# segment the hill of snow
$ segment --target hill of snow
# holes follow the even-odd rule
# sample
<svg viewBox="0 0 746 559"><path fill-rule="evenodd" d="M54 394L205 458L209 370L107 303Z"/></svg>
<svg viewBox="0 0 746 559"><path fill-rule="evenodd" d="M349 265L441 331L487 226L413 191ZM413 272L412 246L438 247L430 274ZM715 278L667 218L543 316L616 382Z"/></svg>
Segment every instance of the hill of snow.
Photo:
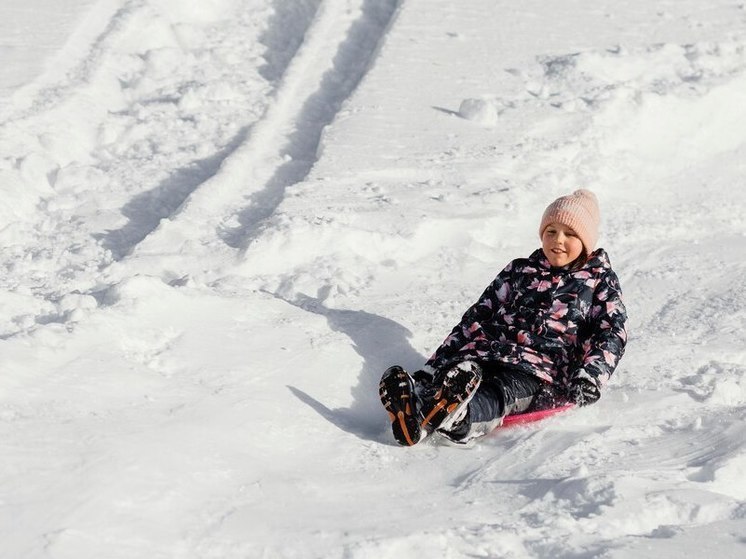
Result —
<svg viewBox="0 0 746 559"><path fill-rule="evenodd" d="M0 556L11 558L339 558L438 557L669 559L706 553L720 559L744 557L746 547L746 271L746 8L731 0L632 1L262 0L6 0L0 8L0 194ZM537 225L547 202L580 186L594 189L602 203L602 239L622 283L630 318L628 351L599 403L537 424L497 432L467 451L427 442L410 449L396 447L376 391L381 372L392 363L418 369L503 265L538 248Z"/></svg>

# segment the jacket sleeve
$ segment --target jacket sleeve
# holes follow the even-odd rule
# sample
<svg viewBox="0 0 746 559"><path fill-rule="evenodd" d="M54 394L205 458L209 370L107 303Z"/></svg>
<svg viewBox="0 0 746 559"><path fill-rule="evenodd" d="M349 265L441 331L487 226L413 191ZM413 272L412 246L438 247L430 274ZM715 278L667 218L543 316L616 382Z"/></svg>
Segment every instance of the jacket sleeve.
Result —
<svg viewBox="0 0 746 559"><path fill-rule="evenodd" d="M591 323L591 330L588 338L583 341L583 350L580 368L571 376L575 378L584 378L594 381L597 386L601 387L608 381L624 353L627 339L626 328L627 313L623 303L621 290L617 276L614 272L610 270L595 289L590 313Z"/></svg>
<svg viewBox="0 0 746 559"><path fill-rule="evenodd" d="M489 321L497 310L507 301L511 291L511 281L512 263L503 269L484 291L479 298L464 314L459 322L426 363L426 369L437 371L460 361L459 354L464 347L479 340L484 340L489 338L482 327L482 323Z"/></svg>

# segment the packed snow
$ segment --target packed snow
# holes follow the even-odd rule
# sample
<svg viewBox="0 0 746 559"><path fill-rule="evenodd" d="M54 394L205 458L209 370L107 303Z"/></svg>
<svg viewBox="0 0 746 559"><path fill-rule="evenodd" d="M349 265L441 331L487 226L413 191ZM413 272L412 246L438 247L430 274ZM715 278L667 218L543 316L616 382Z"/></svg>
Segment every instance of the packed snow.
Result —
<svg viewBox="0 0 746 559"><path fill-rule="evenodd" d="M746 6L737 0L527 1L470 0L5 0L0 7L0 549L2 558L340 558L437 557L665 559L704 555L725 559L746 557L746 34ZM601 242L620 278L630 319L628 350L599 403L534 424L497 431L467 451L427 440L413 449L396 446L377 393L378 377L392 363L417 370L504 264L539 247L537 226L546 203L581 186L599 196L603 220Z"/></svg>

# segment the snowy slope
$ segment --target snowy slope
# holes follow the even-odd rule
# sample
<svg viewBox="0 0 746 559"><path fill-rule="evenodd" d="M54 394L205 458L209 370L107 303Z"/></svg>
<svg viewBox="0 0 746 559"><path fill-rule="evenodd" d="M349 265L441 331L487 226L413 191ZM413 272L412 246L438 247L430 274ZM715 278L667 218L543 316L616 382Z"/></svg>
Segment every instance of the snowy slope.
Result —
<svg viewBox="0 0 746 559"><path fill-rule="evenodd" d="M99 0L10 0L0 8L4 73L0 86L0 446L0 558L412 557L677 558L691 553L739 559L746 553L746 192L746 9L729 0L511 2L423 0ZM391 363L418 368L506 261L537 248L537 222L546 203L581 185L597 191L604 216L602 240L621 279L630 316L630 345L600 403L536 425L498 432L468 451L426 442L410 450L395 447L377 397L378 376Z"/></svg>

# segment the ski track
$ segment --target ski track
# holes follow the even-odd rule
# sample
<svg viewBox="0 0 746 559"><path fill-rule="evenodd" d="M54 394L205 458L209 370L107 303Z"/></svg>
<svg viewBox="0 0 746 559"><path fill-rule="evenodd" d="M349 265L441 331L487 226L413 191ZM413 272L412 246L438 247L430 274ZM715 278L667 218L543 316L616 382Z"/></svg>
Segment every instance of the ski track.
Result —
<svg viewBox="0 0 746 559"><path fill-rule="evenodd" d="M295 126L295 131L282 149L282 158L292 160L275 169L264 190L250 195L251 205L237 212L236 217L239 224L237 228L223 232L223 239L232 247L246 249L258 232L262 221L273 214L284 198L285 191L288 187L301 181L307 176L317 159L323 129L332 122L347 99L354 91L376 55L380 44L392 20L399 3L394 0L384 2L367 0L362 4L360 17L351 24L345 38L332 58L334 67L324 75L318 90L306 99L294 120L302 125Z"/></svg>
<svg viewBox="0 0 746 559"><path fill-rule="evenodd" d="M105 16L108 23L104 28L93 40L88 50L88 54L66 73L65 79L49 85L42 86L34 92L32 101L19 110L11 111L4 120L3 127L15 124L21 121L33 118L58 106L75 94L80 87L89 81L95 72L99 70L102 64L102 60L107 54L107 47L113 35L120 33L128 27L128 19L145 5L145 0L128 0L124 5L115 10L113 14Z"/></svg>
<svg viewBox="0 0 746 559"><path fill-rule="evenodd" d="M321 3L298 51L287 63L272 101L262 118L254 127L248 139L212 180L204 184L189 197L177 213L139 247L139 254L160 253L173 248L174 238L210 246L213 235L221 238L229 247L245 249L258 232L262 221L271 215L283 200L286 187L303 180L315 163L323 129L331 122L364 75L375 55L399 4L392 0L384 2L366 0L353 2L326 1ZM192 239L193 232L202 229L201 239ZM277 68L272 68L270 75L279 75Z"/></svg>
<svg viewBox="0 0 746 559"><path fill-rule="evenodd" d="M257 122L253 122L233 137L225 148L204 160L192 162L186 167L176 170L160 185L153 190L140 195L123 207L122 213L131 220L125 227L105 234L104 246L113 250L116 259L121 259L128 255L157 228L163 219L172 219L195 191L218 174L223 163L245 144ZM265 46L267 51L264 57L268 61L257 70L272 85L269 94L276 89L289 64L303 40L318 7L318 0L301 0L290 3L277 0L266 29L259 38L259 43Z"/></svg>

